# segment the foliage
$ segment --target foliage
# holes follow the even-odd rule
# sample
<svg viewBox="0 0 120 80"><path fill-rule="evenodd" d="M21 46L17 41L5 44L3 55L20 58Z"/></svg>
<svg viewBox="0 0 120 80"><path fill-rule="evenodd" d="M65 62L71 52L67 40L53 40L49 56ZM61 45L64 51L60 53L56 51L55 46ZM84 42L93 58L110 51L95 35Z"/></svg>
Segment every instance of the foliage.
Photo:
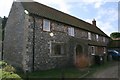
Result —
<svg viewBox="0 0 120 80"><path fill-rule="evenodd" d="M2 67L2 68L8 65L7 64L7 63L3 61L0 61L0 67Z"/></svg>
<svg viewBox="0 0 120 80"><path fill-rule="evenodd" d="M9 65L5 62L4 61L0 61L0 79L4 80L8 80L12 78L14 78L14 80L22 80L20 76L14 72L16 71L15 68L10 65Z"/></svg>
<svg viewBox="0 0 120 80"><path fill-rule="evenodd" d="M114 32L110 34L110 37L113 38L120 38L120 33L118 32Z"/></svg>
<svg viewBox="0 0 120 80"><path fill-rule="evenodd" d="M8 78L8 80L12 78L14 78L16 80L21 80L20 76L12 72L7 72L1 69L0 68L0 73L2 80L7 80Z"/></svg>
<svg viewBox="0 0 120 80"><path fill-rule="evenodd" d="M3 71L10 72L15 72L16 71L15 68L10 65L8 65L4 67L3 70Z"/></svg>

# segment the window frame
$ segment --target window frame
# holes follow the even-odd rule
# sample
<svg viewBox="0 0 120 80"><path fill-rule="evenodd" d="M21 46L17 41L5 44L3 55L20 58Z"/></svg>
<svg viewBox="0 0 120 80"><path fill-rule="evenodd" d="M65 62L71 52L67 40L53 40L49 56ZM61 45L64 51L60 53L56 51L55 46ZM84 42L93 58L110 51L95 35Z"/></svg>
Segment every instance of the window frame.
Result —
<svg viewBox="0 0 120 80"><path fill-rule="evenodd" d="M95 46L90 46L91 54L91 55L95 55Z"/></svg>
<svg viewBox="0 0 120 80"><path fill-rule="evenodd" d="M75 37L73 36L75 36L75 31L74 27L68 27L68 35Z"/></svg>
<svg viewBox="0 0 120 80"><path fill-rule="evenodd" d="M103 53L106 54L106 47L103 47L104 51Z"/></svg>
<svg viewBox="0 0 120 80"><path fill-rule="evenodd" d="M96 34L96 40L99 41L99 36L100 35Z"/></svg>
<svg viewBox="0 0 120 80"><path fill-rule="evenodd" d="M43 31L51 31L51 29L50 20L46 19L43 19L43 29L42 27ZM46 27L46 22L48 22L47 25Z"/></svg>
<svg viewBox="0 0 120 80"><path fill-rule="evenodd" d="M62 57L66 55L65 53L66 51L65 47L65 43L63 42L56 42L50 41L50 56L53 57ZM55 54L55 49L53 48L57 45L60 45L61 47L61 54Z"/></svg>
<svg viewBox="0 0 120 80"><path fill-rule="evenodd" d="M88 32L88 39L91 40L92 39L91 34L91 32Z"/></svg>

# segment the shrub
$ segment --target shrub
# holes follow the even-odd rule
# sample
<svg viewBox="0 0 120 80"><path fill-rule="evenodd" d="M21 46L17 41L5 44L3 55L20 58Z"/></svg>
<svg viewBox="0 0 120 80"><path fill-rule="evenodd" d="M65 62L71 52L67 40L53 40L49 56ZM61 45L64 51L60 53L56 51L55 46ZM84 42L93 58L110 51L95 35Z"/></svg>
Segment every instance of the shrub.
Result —
<svg viewBox="0 0 120 80"><path fill-rule="evenodd" d="M4 61L0 61L0 80L2 79L3 80L12 80L10 79L15 80L22 80L20 76L15 73L16 69L15 71L15 68L10 65L9 65L5 62Z"/></svg>
<svg viewBox="0 0 120 80"><path fill-rule="evenodd" d="M7 66L7 63L3 61L0 61L0 67L5 68L3 67Z"/></svg>
<svg viewBox="0 0 120 80"><path fill-rule="evenodd" d="M2 68L0 72L2 72L1 75L1 79L4 80L9 80L13 78L15 79L13 80L22 80L20 76L12 72L9 72L3 71Z"/></svg>
<svg viewBox="0 0 120 80"><path fill-rule="evenodd" d="M15 68L10 65L8 65L4 67L3 70L3 71L10 72L15 72L16 71Z"/></svg>

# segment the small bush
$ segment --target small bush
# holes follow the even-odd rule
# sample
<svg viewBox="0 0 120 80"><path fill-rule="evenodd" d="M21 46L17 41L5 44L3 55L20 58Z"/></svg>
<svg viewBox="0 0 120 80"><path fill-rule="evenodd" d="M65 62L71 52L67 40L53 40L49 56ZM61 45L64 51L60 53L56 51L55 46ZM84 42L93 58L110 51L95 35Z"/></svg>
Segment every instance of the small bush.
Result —
<svg viewBox="0 0 120 80"><path fill-rule="evenodd" d="M8 65L7 64L7 63L3 61L0 61L0 67L2 67L2 68Z"/></svg>
<svg viewBox="0 0 120 80"><path fill-rule="evenodd" d="M10 65L9 65L5 62L4 61L0 61L0 79L5 80L12 80L10 79L15 80L22 80L20 76L15 73L16 72L15 68Z"/></svg>
<svg viewBox="0 0 120 80"><path fill-rule="evenodd" d="M10 65L8 65L4 67L3 70L3 71L10 72L15 72L16 71L15 68Z"/></svg>
<svg viewBox="0 0 120 80"><path fill-rule="evenodd" d="M1 79L4 80L8 80L14 78L14 80L22 80L20 76L12 72L8 72L1 70L2 74L0 75L2 76Z"/></svg>

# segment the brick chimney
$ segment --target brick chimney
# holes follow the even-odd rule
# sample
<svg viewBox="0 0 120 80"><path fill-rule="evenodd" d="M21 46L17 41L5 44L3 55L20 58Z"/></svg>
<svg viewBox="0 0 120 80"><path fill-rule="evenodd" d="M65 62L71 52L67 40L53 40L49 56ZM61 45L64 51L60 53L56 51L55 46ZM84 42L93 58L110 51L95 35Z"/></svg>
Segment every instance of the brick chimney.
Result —
<svg viewBox="0 0 120 80"><path fill-rule="evenodd" d="M94 19L93 18L92 25L96 26L96 20Z"/></svg>

